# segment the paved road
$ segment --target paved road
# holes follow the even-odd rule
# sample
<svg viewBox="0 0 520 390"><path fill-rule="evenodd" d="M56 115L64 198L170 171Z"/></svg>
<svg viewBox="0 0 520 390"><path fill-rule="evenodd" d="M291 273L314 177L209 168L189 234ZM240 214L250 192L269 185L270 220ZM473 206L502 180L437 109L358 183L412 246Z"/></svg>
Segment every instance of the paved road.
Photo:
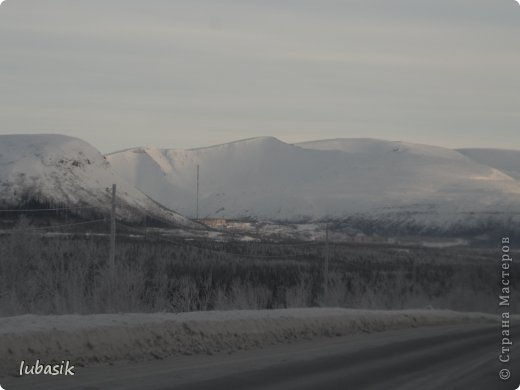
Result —
<svg viewBox="0 0 520 390"><path fill-rule="evenodd" d="M10 379L0 382L6 390L29 389L40 390L49 389L58 390L65 389L92 390L96 389L155 390L327 390L388 390L495 390L516 390L520 383L520 351L515 347L510 367L513 375L510 381L504 383L497 377L500 368L497 357L500 347L500 331L496 326L467 325L459 326L417 329L310 341L289 345L267 347L259 350L209 356L188 356L157 362L83 369L73 378L34 378ZM520 329L515 327L514 331L520 341Z"/></svg>
<svg viewBox="0 0 520 390"><path fill-rule="evenodd" d="M431 335L424 338L409 340L398 340L382 346L372 345L364 350L339 352L331 356L323 357L301 362L290 362L265 369L249 372L243 372L223 377L175 387L176 390L190 390L267 389L272 390L379 389L431 389L484 390L501 389L516 390L520 382L520 355L516 353L517 371L510 383L503 384L498 377L497 350L499 345L496 328L465 330L451 334Z"/></svg>

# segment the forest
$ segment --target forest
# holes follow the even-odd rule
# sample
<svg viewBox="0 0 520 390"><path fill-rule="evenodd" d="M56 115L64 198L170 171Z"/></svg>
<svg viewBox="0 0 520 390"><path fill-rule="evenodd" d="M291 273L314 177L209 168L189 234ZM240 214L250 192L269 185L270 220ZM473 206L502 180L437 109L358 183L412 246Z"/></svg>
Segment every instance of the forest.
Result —
<svg viewBox="0 0 520 390"><path fill-rule="evenodd" d="M176 312L237 309L263 309L326 306L373 309L431 308L469 311L498 312L500 261L499 250L466 247L441 249L383 244L356 244L312 242L220 242L208 240L188 240L163 234L120 230L117 237L115 264L112 268L108 264L109 242L107 232L38 233L28 228L28 222L21 221L18 226L0 235L0 315L43 314L138 312ZM520 308L518 291L520 266L513 263L512 276L513 290L511 311Z"/></svg>

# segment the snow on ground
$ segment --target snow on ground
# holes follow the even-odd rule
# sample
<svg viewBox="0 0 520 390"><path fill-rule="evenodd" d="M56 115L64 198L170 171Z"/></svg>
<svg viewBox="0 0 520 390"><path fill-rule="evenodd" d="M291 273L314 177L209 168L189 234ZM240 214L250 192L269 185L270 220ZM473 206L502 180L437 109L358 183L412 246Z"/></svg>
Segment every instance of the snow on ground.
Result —
<svg viewBox="0 0 520 390"><path fill-rule="evenodd" d="M410 328L424 326L497 321L497 317L485 314L430 310L381 311L356 310L336 308L314 308L310 309L285 309L281 310L200 312L189 313L127 314L43 316L29 315L14 317L0 318L0 376L15 375L22 360L31 361L38 359L45 362L69 360L78 365L93 365L124 360L141 360L162 359L173 355L208 354L224 351L230 352L305 339Z"/></svg>
<svg viewBox="0 0 520 390"><path fill-rule="evenodd" d="M520 150L508 150L484 148L482 149L459 149L458 151L462 154L479 163L485 165L498 169L512 177L520 181Z"/></svg>

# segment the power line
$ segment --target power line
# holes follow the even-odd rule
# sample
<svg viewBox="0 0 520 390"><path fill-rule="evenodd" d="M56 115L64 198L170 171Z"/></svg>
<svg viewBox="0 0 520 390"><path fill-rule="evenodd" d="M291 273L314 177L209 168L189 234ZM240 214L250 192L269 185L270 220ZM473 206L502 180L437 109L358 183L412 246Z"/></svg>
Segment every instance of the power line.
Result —
<svg viewBox="0 0 520 390"><path fill-rule="evenodd" d="M196 198L197 196L196 205L196 220L200 219L199 218L199 186L200 180L199 182L200 174L200 167L198 163L197 165L197 183Z"/></svg>
<svg viewBox="0 0 520 390"><path fill-rule="evenodd" d="M0 212L10 213L23 212L38 212L59 211L71 210L86 209L101 209L103 208L92 206L79 206L77 207L62 207L50 208L28 209L0 209Z"/></svg>
<svg viewBox="0 0 520 390"><path fill-rule="evenodd" d="M114 276L115 264L115 256L116 234L116 184L113 184L112 188L111 211L111 222L110 224L111 228L110 241L109 262L109 266L112 278Z"/></svg>
<svg viewBox="0 0 520 390"><path fill-rule="evenodd" d="M170 220L160 216L154 215L144 209L138 208L137 210L143 218L143 220L148 228L148 222L147 217L151 222L155 221L160 223L160 224L168 226L174 229L178 229L183 228L182 223L175 224L174 222L170 222ZM176 211L164 208L164 210L173 214L177 214L179 217L184 218L195 225L204 226L203 224L177 213Z"/></svg>
<svg viewBox="0 0 520 390"><path fill-rule="evenodd" d="M148 232L148 237L153 237L159 240L178 246L193 248L201 250L218 254L225 254L244 258L259 259L276 259L295 258L299 258L309 256L304 254L284 255L254 255L231 252L223 250L213 249L201 246L199 246L187 243L185 241L181 242L176 242L156 234ZM118 224L132 230L143 234L143 233L140 229L118 222Z"/></svg>
<svg viewBox="0 0 520 390"><path fill-rule="evenodd" d="M82 222L72 223L67 224L55 225L43 227L30 228L24 229L13 229L7 231L10 233L23 232L38 231L57 229L62 228L76 226L91 224L100 222L104 222L107 220L103 218L104 219L99 219Z"/></svg>
<svg viewBox="0 0 520 390"><path fill-rule="evenodd" d="M323 279L324 295L326 296L328 295L329 273L329 225L327 224L325 228L326 229L325 234L325 255L324 264Z"/></svg>

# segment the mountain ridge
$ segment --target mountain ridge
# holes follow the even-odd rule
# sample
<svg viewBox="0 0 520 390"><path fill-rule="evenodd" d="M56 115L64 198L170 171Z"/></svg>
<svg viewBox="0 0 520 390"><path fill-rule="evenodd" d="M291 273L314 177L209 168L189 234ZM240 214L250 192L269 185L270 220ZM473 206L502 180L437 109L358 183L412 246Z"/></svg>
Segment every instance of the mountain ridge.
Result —
<svg viewBox="0 0 520 390"><path fill-rule="evenodd" d="M115 170L158 201L189 215L195 210L196 166L201 166L200 199L201 215L205 217L252 218L280 220L365 219L372 221L415 225L441 229L468 224L473 226L510 220L519 208L520 182L500 170L475 161L457 150L420 144L369 139L338 139L289 144L272 137L256 137L208 147L188 149L142 149L149 159L154 161L154 154L159 154L164 160L156 166L166 167L161 173L139 162L131 150L106 156ZM490 215L500 215L490 221Z"/></svg>
<svg viewBox="0 0 520 390"><path fill-rule="evenodd" d="M448 232L458 231L487 232L498 227L520 232L520 182L517 178L516 162L520 152L497 150L452 149L413 143L362 138L322 140L290 144L273 137L255 137L207 147L187 149L164 149L152 147L135 147L104 155L91 145L77 138L54 134L0 136L0 201L4 206L17 207L30 197L61 204L92 205L108 212L110 201L109 187L114 183L118 184L119 218L134 219L146 214L190 228L198 225L181 215L196 216L196 170L200 166L200 216L204 218L253 219L291 222L332 220L369 231L400 232Z"/></svg>
<svg viewBox="0 0 520 390"><path fill-rule="evenodd" d="M161 206L148 195L136 189L118 176L112 169L109 162L95 147L80 139L58 134L34 134L26 135L15 134L11 135L0 135L0 186L1 192L0 201L3 207L17 207L25 202L37 201L42 203L81 206L91 206L106 214L110 211L112 183L117 185L118 217L127 220L139 220L148 215L159 220L187 227L198 227L195 223L168 208Z"/></svg>

